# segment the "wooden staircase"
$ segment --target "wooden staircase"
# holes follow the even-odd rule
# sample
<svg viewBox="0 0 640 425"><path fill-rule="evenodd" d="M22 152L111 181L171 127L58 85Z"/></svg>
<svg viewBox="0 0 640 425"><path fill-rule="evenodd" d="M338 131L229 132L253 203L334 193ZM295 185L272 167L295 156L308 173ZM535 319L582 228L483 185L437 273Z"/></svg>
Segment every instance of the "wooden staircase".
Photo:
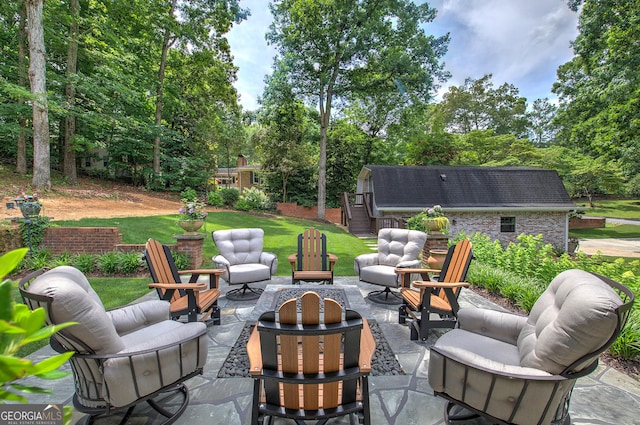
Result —
<svg viewBox="0 0 640 425"><path fill-rule="evenodd" d="M344 192L342 199L342 225L346 227L350 233L363 237L375 237L379 229L387 227L396 228L403 228L404 224L403 219L396 217L377 217L373 215L373 200L372 193L367 193L351 194Z"/></svg>
<svg viewBox="0 0 640 425"><path fill-rule="evenodd" d="M371 220L368 215L366 209L364 205L360 204L360 205L351 205L352 218L350 223L349 228L350 233L358 235L367 235L371 234Z"/></svg>

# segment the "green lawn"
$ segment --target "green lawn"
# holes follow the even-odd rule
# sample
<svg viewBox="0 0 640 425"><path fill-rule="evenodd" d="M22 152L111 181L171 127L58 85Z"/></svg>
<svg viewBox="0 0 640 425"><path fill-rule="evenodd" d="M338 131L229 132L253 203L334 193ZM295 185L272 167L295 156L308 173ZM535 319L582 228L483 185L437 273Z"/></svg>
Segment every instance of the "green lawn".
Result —
<svg viewBox="0 0 640 425"><path fill-rule="evenodd" d="M211 258L218 253L211 237L211 231L223 229L258 227L265 231L264 251L276 253L278 260L278 268L277 275L290 275L291 270L286 258L297 251L297 236L307 228L313 226L326 234L328 251L338 256L335 272L338 276L355 276L353 267L354 259L357 255L371 251L365 244L365 240L361 240L333 224L287 217L231 211L210 213L201 232L206 235L203 248L205 263L202 267L214 267ZM148 238L153 238L167 244L176 242L173 236L183 233L177 224L178 215L163 216L101 219L83 219L76 221L55 221L54 225L66 227L118 227L123 236L123 243L139 244L145 243Z"/></svg>
<svg viewBox="0 0 640 425"><path fill-rule="evenodd" d="M635 219L640 220L640 200L619 200L598 200L594 202L595 208L589 208L587 203L575 203L588 209L585 210L585 216L590 216L625 219ZM578 229L570 231L570 236L578 238L640 238L640 222L636 225L625 224L621 225L608 223L605 228L587 229Z"/></svg>
<svg viewBox="0 0 640 425"><path fill-rule="evenodd" d="M570 236L579 238L588 239L615 238L640 238L640 225L633 225L625 224L623 225L607 224L605 228L585 229L576 229L570 231Z"/></svg>
<svg viewBox="0 0 640 425"><path fill-rule="evenodd" d="M588 203L582 202L576 202L576 205L586 207L585 215L592 216L601 216L613 218L630 219L640 219L640 200L598 200L594 201L594 208L590 208Z"/></svg>

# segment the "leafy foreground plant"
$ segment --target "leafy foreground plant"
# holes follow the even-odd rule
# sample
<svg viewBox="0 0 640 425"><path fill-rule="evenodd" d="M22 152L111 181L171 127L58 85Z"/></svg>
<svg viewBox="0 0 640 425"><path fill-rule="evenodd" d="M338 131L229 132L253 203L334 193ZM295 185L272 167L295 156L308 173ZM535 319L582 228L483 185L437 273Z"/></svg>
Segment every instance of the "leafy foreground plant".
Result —
<svg viewBox="0 0 640 425"><path fill-rule="evenodd" d="M75 324L71 322L55 326L45 326L46 311L42 308L31 311L25 304L13 303L11 294L12 288L12 282L8 279L0 282L0 381L2 386L0 390L0 404L9 401L28 403L27 397L19 393L45 393L50 394L51 390L20 384L18 381L32 375L42 379L58 379L70 373L56 370L61 366L72 356L71 352L56 355L35 364L29 359L16 356L17 351L26 344L48 338L62 329ZM0 279L4 279L17 266L29 250L24 248L9 252L0 257ZM64 422L69 423L73 409L69 406L64 406Z"/></svg>

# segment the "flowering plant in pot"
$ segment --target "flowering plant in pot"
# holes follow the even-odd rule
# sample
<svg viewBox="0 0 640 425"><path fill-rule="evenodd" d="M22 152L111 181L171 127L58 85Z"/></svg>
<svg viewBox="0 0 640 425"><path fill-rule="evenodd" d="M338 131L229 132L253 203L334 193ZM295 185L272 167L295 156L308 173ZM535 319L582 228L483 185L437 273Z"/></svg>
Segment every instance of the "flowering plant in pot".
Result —
<svg viewBox="0 0 640 425"><path fill-rule="evenodd" d="M24 191L14 199L14 201L20 209L24 217L27 218L34 217L39 215L42 207L42 205L39 200L39 197L37 193L28 194Z"/></svg>
<svg viewBox="0 0 640 425"><path fill-rule="evenodd" d="M406 223L406 228L418 230L428 233L439 232L443 233L447 231L449 226L449 219L444 214L440 205L435 205L432 207L423 209L423 211L408 219Z"/></svg>
<svg viewBox="0 0 640 425"><path fill-rule="evenodd" d="M178 225L187 232L196 232L203 224L209 213L204 210L205 203L198 199L197 194L194 189L188 188L181 193L183 205L179 210L180 216L178 220Z"/></svg>

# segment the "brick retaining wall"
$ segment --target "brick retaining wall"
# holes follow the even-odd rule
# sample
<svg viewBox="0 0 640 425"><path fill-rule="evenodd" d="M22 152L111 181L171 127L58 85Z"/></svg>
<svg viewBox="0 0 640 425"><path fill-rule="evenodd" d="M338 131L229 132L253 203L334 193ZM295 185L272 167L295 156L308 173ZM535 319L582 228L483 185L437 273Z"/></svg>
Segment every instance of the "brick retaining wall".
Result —
<svg viewBox="0 0 640 425"><path fill-rule="evenodd" d="M49 250L54 254L59 254L65 252L72 254L89 253L101 254L107 252L114 251L116 246L122 242L122 236L118 228L78 227L48 227L45 232L41 247Z"/></svg>
<svg viewBox="0 0 640 425"><path fill-rule="evenodd" d="M279 213L288 217L293 217L313 220L317 219L317 206L307 207L298 205L295 203L277 203L276 207ZM341 222L341 208L327 208L325 211L325 219L330 222L340 224Z"/></svg>
<svg viewBox="0 0 640 425"><path fill-rule="evenodd" d="M569 218L569 229L575 229L598 228L605 228L606 218L604 217L584 217L580 218Z"/></svg>

